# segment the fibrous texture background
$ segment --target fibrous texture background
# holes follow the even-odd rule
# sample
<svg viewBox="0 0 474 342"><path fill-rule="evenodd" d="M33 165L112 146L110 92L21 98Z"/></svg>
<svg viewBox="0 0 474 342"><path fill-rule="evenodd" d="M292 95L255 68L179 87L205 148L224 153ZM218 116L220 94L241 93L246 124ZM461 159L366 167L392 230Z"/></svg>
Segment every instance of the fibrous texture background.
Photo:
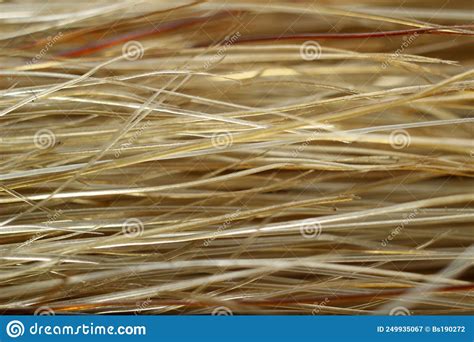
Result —
<svg viewBox="0 0 474 342"><path fill-rule="evenodd" d="M473 1L390 1L82 1L0 1L0 312L50 314L103 313L172 314L470 314L474 313L473 182L474 171L473 114L474 86Z"/></svg>

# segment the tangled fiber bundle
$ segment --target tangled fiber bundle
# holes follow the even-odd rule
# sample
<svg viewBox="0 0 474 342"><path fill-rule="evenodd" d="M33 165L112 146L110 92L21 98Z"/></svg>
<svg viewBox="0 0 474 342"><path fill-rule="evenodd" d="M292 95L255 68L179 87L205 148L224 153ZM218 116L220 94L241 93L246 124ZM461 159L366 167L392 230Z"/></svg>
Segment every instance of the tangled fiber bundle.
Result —
<svg viewBox="0 0 474 342"><path fill-rule="evenodd" d="M469 0L358 1L356 6L352 1L100 1L78 2L51 0L45 2L5 1L0 3L0 311L6 313L68 314L81 313L194 314L474 314L474 207L473 103L474 97L473 3Z"/></svg>

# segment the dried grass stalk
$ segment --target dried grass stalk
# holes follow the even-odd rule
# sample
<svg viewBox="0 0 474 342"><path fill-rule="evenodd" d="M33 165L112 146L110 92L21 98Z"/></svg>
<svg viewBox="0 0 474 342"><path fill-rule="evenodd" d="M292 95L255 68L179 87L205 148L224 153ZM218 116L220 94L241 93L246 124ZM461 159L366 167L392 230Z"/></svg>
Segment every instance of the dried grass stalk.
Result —
<svg viewBox="0 0 474 342"><path fill-rule="evenodd" d="M474 78L472 1L411 1L401 6L397 1L323 1L194 1L91 1L87 3L52 0L29 2L0 3L0 283L0 309L2 313L281 314L474 314L473 280L474 164L473 122Z"/></svg>

